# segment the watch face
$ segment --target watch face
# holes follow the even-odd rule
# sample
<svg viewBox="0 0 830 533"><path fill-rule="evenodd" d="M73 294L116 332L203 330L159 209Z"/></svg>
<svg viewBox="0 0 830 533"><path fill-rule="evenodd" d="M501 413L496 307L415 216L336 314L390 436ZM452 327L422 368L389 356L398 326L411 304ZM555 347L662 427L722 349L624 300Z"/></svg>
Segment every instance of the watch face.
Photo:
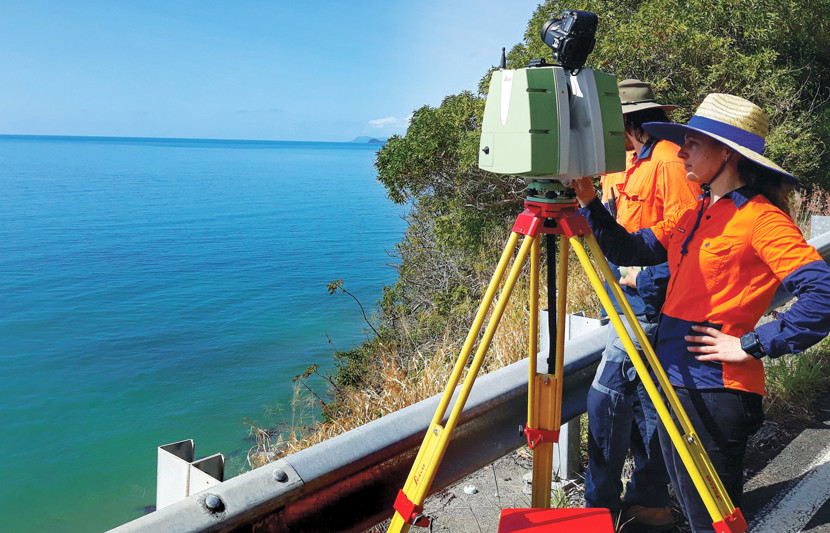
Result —
<svg viewBox="0 0 830 533"><path fill-rule="evenodd" d="M748 333L741 337L741 348L746 352L753 355L760 353L760 344L757 333L753 332Z"/></svg>

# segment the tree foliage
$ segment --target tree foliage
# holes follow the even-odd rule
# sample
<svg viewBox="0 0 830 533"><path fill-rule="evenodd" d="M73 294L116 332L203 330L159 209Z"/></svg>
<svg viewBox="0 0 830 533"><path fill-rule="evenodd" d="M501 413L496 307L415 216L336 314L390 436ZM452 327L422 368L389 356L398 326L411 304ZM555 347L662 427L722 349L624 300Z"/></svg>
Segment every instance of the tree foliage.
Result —
<svg viewBox="0 0 830 533"><path fill-rule="evenodd" d="M379 153L376 163L380 180L386 187L391 199L400 204L414 199L419 207L444 216L458 209L477 210L497 209L505 205L521 205L520 189L524 187L519 181L479 170L477 156L480 133L480 124L484 107L484 98L468 92L463 93L446 97L439 108L425 106L415 111L405 137L393 136Z"/></svg>
<svg viewBox="0 0 830 533"><path fill-rule="evenodd" d="M681 106L672 116L676 121L685 122L708 93L719 92L734 94L748 99L763 107L770 117L771 127L765 154L808 184L830 185L830 155L825 147L830 129L830 3L826 0L691 0L683 3L670 0L595 0L573 3L556 0L541 5L530 20L523 44L515 46L508 57L508 67L521 68L533 57L550 57L549 51L539 38L540 29L545 21L567 9L584 9L598 14L597 44L585 67L615 74L618 79L637 78L653 83L659 100ZM483 91L487 85L486 77L479 88Z"/></svg>
<svg viewBox="0 0 830 533"><path fill-rule="evenodd" d="M392 201L411 204L408 230L395 250L401 259L398 282L386 290L382 304L383 317L388 327L405 327L410 347L422 346L447 334L448 318L455 317L461 326L473 308L483 273L490 269L491 259L499 250L489 250L494 234L502 234L511 217L517 213L522 203L523 181L482 171L478 168L477 155L484 98L468 92L446 97L439 108L425 106L415 111L405 136L393 136L379 153L376 163L380 181L385 185Z"/></svg>
<svg viewBox="0 0 830 533"><path fill-rule="evenodd" d="M543 23L567 9L582 9L598 13L597 43L585 67L615 74L618 79L637 78L653 83L659 101L680 105L672 119L685 122L709 92L726 92L747 98L764 108L772 120L765 154L804 181L830 187L830 156L825 146L830 130L830 0L594 0L577 2L550 0L541 4L531 16L523 41L512 47L507 57L509 68L523 68L534 58L551 58L551 52L538 36ZM497 244L520 209L524 181L480 171L477 159L484 99L493 67L481 80L477 95L470 92L447 96L438 108L426 106L416 110L405 136L393 136L379 153L376 163L379 179L386 187L392 201L412 205L408 231L396 250L402 259L398 283L386 289L382 305L385 335L395 328L404 329L413 344L436 337L448 323L467 324L500 251Z"/></svg>

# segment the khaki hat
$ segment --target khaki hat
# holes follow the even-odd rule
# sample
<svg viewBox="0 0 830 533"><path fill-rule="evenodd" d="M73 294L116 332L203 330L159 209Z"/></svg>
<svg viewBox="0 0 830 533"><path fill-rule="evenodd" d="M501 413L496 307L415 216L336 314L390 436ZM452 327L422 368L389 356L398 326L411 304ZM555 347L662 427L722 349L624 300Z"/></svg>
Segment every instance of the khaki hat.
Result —
<svg viewBox="0 0 830 533"><path fill-rule="evenodd" d="M622 106L622 113L625 114L652 108L661 108L668 112L677 108L679 106L658 104L655 100L653 90L651 84L637 79L627 79L618 83L619 94Z"/></svg>
<svg viewBox="0 0 830 533"><path fill-rule="evenodd" d="M748 100L728 94L714 93L707 95L695 113L686 125L655 122L643 124L645 131L655 137L668 140L682 146L685 141L685 134L689 131L697 132L724 143L751 161L780 174L784 182L800 186L800 181L773 162L762 155L769 128L769 119L762 109Z"/></svg>

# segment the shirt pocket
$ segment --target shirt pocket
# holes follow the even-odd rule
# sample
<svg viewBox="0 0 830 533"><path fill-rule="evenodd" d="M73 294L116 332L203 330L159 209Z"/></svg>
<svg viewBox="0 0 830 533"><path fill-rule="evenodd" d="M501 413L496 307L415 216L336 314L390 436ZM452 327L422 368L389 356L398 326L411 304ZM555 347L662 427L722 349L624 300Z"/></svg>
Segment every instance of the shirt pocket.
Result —
<svg viewBox="0 0 830 533"><path fill-rule="evenodd" d="M630 232L638 231L643 228L643 217L647 199L637 195L621 195L618 205L617 221Z"/></svg>
<svg viewBox="0 0 830 533"><path fill-rule="evenodd" d="M717 292L728 284L728 271L729 259L732 254L733 247L733 243L727 241L715 239L705 240L701 245L700 252L700 268L703 275L705 287L709 291Z"/></svg>

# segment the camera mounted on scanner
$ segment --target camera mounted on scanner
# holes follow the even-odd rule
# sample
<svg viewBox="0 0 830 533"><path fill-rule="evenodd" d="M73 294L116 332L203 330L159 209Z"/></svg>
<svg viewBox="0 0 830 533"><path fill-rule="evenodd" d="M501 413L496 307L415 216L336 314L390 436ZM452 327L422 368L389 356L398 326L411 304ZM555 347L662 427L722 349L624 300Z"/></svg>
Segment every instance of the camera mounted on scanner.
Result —
<svg viewBox="0 0 830 533"><path fill-rule="evenodd" d="M625 143L623 119L616 77L610 74L582 68L594 46L598 18L593 12L567 9L561 16L545 22L541 34L542 40L553 50L554 66L541 59L534 60L526 68L508 69L503 55L500 69L493 72L485 105L479 155L479 168L496 173L524 177L529 183L528 196L538 196L543 201L575 202L566 189L572 179L623 170L625 166Z"/></svg>
<svg viewBox="0 0 830 533"><path fill-rule="evenodd" d="M580 69L584 64L588 56L593 50L595 43L595 36L598 20L596 14L590 12L577 10L570 10L562 13L561 18L548 20L542 27L541 36L543 42L553 50L553 61L568 70Z"/></svg>

